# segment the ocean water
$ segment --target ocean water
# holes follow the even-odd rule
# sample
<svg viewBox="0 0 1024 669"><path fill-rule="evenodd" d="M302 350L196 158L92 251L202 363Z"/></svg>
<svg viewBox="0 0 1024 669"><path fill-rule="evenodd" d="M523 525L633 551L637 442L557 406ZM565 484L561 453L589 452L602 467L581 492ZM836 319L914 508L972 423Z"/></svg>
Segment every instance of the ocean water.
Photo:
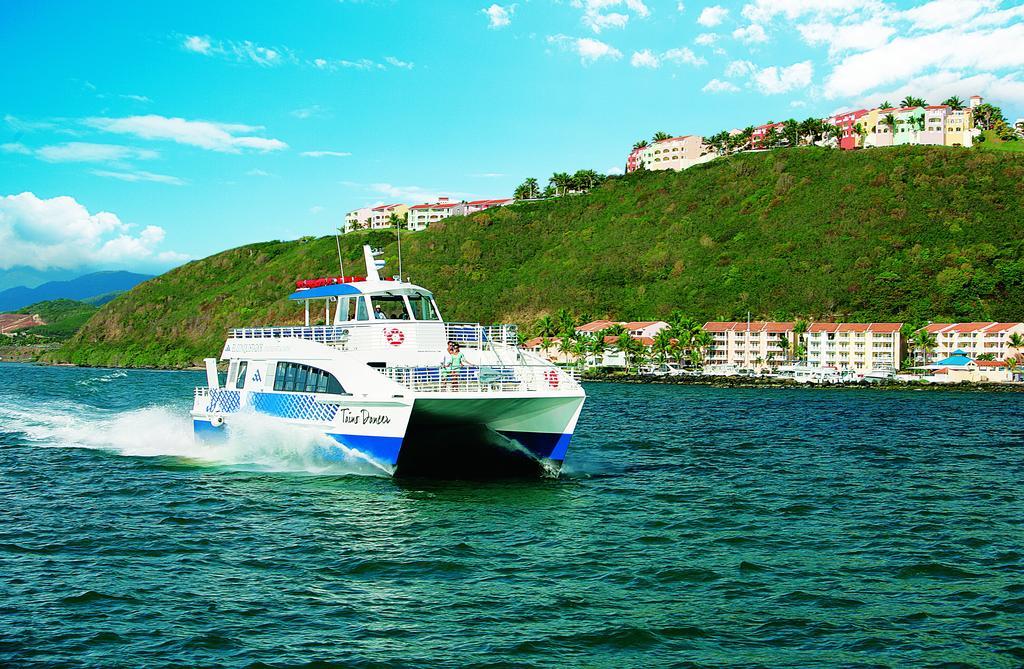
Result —
<svg viewBox="0 0 1024 669"><path fill-rule="evenodd" d="M255 429L214 450L192 444L187 411L201 374L2 365L0 392L0 667L93 667L572 667L1021 667L1024 654L1024 395L1013 393L744 389L594 384L561 478L486 482L391 480L360 460L331 464L317 459L317 437Z"/></svg>

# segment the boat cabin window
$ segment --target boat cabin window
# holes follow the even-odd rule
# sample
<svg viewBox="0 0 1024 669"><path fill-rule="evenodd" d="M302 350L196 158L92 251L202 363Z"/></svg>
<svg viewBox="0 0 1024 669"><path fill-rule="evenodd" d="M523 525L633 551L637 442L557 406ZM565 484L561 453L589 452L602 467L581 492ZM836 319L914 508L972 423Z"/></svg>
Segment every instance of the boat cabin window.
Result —
<svg viewBox="0 0 1024 669"><path fill-rule="evenodd" d="M440 320L432 300L429 296L417 293L408 295L409 304L412 310L413 318L420 321L435 321Z"/></svg>
<svg viewBox="0 0 1024 669"><path fill-rule="evenodd" d="M247 372L247 361L243 361L239 363L237 372L237 376L235 384L236 389L243 389L245 385L246 378Z"/></svg>
<svg viewBox="0 0 1024 669"><path fill-rule="evenodd" d="M372 301L375 315L379 307L384 316L375 316L378 318L383 318L391 320L408 320L409 317L406 308L405 300L402 296L384 295L372 297Z"/></svg>
<svg viewBox="0 0 1024 669"><path fill-rule="evenodd" d="M340 394L348 394L341 385L337 378L328 372L308 365L288 362L278 362L275 373L274 386L274 391Z"/></svg>

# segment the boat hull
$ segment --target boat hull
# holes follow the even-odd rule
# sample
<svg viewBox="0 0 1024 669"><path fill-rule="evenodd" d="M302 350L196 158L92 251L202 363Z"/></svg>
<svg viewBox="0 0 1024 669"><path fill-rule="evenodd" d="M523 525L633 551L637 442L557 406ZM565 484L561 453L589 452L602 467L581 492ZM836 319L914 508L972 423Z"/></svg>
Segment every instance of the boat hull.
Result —
<svg viewBox="0 0 1024 669"><path fill-rule="evenodd" d="M446 477L501 477L538 473L557 474L566 455L585 397L561 394L557 396L419 397L410 404L336 404L330 421L309 420L311 415L322 418L326 415L316 409L298 412L281 408L307 405L301 400L268 402L258 397L240 397L235 401L213 403L215 407L231 411L193 411L193 427L196 438L203 441L226 440L232 433L232 424L251 420L251 416L270 417L275 423L318 432L341 446L335 449L320 447L319 454L328 459L351 458L353 450L392 475Z"/></svg>

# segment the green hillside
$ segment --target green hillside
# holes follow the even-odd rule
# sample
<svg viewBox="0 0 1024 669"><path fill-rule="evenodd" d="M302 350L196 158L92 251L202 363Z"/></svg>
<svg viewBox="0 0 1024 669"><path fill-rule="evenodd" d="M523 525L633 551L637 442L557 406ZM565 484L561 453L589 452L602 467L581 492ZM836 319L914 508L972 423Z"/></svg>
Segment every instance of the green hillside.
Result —
<svg viewBox="0 0 1024 669"><path fill-rule="evenodd" d="M485 211L464 219L449 219L426 231L402 236L405 274L436 292L446 320L533 322L538 316L564 307L582 317L663 318L676 308L700 319L807 317L863 320L986 319L1019 320L1024 316L1024 155L949 148L901 147L848 152L810 148L736 155L681 172L643 172L611 180L591 193ZM54 358L85 364L181 366L218 353L228 326L298 323L301 310L285 300L294 279L338 272L334 237L300 242L268 242L234 249L182 266L105 305ZM388 238L389 232L342 237L349 273L359 264L359 246L369 236ZM395 244L388 245L389 271L395 271Z"/></svg>
<svg viewBox="0 0 1024 669"><path fill-rule="evenodd" d="M18 310L18 313L31 314L38 314L46 324L21 331L23 335L38 335L53 339L67 339L74 335L99 309L95 306L84 302L67 299L58 299L35 303Z"/></svg>

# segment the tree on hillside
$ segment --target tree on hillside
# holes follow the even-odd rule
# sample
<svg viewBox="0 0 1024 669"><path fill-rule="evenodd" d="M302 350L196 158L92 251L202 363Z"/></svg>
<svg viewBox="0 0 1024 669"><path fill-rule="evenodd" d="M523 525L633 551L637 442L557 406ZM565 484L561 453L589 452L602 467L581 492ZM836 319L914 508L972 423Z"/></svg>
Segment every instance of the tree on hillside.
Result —
<svg viewBox="0 0 1024 669"><path fill-rule="evenodd" d="M538 181L536 178L530 177L517 187L513 196L517 199L537 199L540 195L540 191Z"/></svg>
<svg viewBox="0 0 1024 669"><path fill-rule="evenodd" d="M557 332L557 325L550 315L545 314L536 320L535 327L536 335L542 337L553 337Z"/></svg>
<svg viewBox="0 0 1024 669"><path fill-rule="evenodd" d="M659 361L663 364L666 362L676 343L670 333L669 329L663 329L654 335L652 349Z"/></svg>
<svg viewBox="0 0 1024 669"><path fill-rule="evenodd" d="M995 124L999 121L1006 123L1006 119L1002 114L1002 110L986 102L974 108L974 123L983 130L991 130L995 128Z"/></svg>
<svg viewBox="0 0 1024 669"><path fill-rule="evenodd" d="M1009 336L1008 341L1009 347L1014 349L1014 355L1018 356L1024 353L1024 336L1018 333L1014 333Z"/></svg>
<svg viewBox="0 0 1024 669"><path fill-rule="evenodd" d="M926 101L921 98L907 95L900 103L902 107L923 107L927 105Z"/></svg>
<svg viewBox="0 0 1024 669"><path fill-rule="evenodd" d="M959 110L963 109L964 105L963 100L956 96L951 96L942 102L941 104L949 106L952 110Z"/></svg>
<svg viewBox="0 0 1024 669"><path fill-rule="evenodd" d="M858 138L857 145L863 147L866 138L869 133L868 129L861 123L857 121L854 125L853 129Z"/></svg>
<svg viewBox="0 0 1024 669"><path fill-rule="evenodd" d="M713 335L702 329L694 335L692 342L692 347L690 356L691 362L695 366L699 366L707 356L708 351L714 342Z"/></svg>
<svg viewBox="0 0 1024 669"><path fill-rule="evenodd" d="M789 338L784 334L780 334L777 340L777 346L784 351L787 361L791 360L791 343Z"/></svg>
<svg viewBox="0 0 1024 669"><path fill-rule="evenodd" d="M808 144L812 145L816 144L822 123L818 118L810 117L800 122L800 133L806 140Z"/></svg>
<svg viewBox="0 0 1024 669"><path fill-rule="evenodd" d="M573 175L573 179L577 188L584 191L588 191L594 187L604 182L607 177L591 169L579 170Z"/></svg>
<svg viewBox="0 0 1024 669"><path fill-rule="evenodd" d="M889 113L882 119L882 123L886 125L890 128L890 133L895 133L896 120L894 114Z"/></svg>
<svg viewBox="0 0 1024 669"><path fill-rule="evenodd" d="M934 351L937 346L937 340L936 335L922 328L915 332L910 342L911 346L919 360L919 364L926 365L930 362L930 356Z"/></svg>
<svg viewBox="0 0 1024 669"><path fill-rule="evenodd" d="M763 148L775 148L779 143L780 135L777 127L771 127L765 135Z"/></svg>
<svg viewBox="0 0 1024 669"><path fill-rule="evenodd" d="M636 150L644 148L648 146L649 145L647 141L645 140L641 140L633 144L633 150Z"/></svg>
<svg viewBox="0 0 1024 669"><path fill-rule="evenodd" d="M577 320L568 309L563 307L557 311L553 319L556 331L558 336L567 337L571 337L575 335Z"/></svg>
<svg viewBox="0 0 1024 669"><path fill-rule="evenodd" d="M878 105L878 108L883 109L889 109L893 108L893 105L887 100L885 100Z"/></svg>
<svg viewBox="0 0 1024 669"><path fill-rule="evenodd" d="M618 336L615 342L616 349L624 354L626 370L628 372L633 360L642 349L642 345L627 332L624 332Z"/></svg>
<svg viewBox="0 0 1024 669"><path fill-rule="evenodd" d="M782 135L789 147L795 147L800 145L800 125L796 120L792 118L785 121L783 126Z"/></svg>
<svg viewBox="0 0 1024 669"><path fill-rule="evenodd" d="M671 139L673 135L660 131L653 134L652 141L656 142L664 140Z"/></svg>
<svg viewBox="0 0 1024 669"><path fill-rule="evenodd" d="M831 146L831 141L835 141L835 146L839 147L839 143L842 139L845 131L840 126L834 125L827 125L826 129L828 138Z"/></svg>
<svg viewBox="0 0 1024 669"><path fill-rule="evenodd" d="M568 173L562 172L556 172L549 179L549 185L554 186L554 192L556 196L564 195L571 186L571 177Z"/></svg>

